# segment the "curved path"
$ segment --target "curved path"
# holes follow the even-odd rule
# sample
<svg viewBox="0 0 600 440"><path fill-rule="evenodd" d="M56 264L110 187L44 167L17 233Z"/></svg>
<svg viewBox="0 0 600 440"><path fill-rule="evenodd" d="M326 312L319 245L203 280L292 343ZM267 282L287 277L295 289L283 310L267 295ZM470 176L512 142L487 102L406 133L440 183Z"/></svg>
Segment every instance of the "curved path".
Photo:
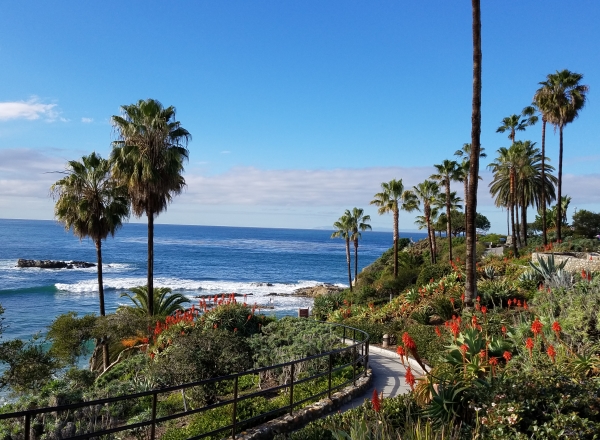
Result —
<svg viewBox="0 0 600 440"><path fill-rule="evenodd" d="M378 393L383 392L383 397L386 398L408 393L410 388L405 381L405 368L401 363L398 355L393 351L369 345L369 366L372 370L373 377L370 388L362 395L355 398L350 402L341 407L339 411L344 411L361 405L365 399L371 399L374 389L377 389ZM408 359L413 373L417 377L423 375L423 370L414 360Z"/></svg>

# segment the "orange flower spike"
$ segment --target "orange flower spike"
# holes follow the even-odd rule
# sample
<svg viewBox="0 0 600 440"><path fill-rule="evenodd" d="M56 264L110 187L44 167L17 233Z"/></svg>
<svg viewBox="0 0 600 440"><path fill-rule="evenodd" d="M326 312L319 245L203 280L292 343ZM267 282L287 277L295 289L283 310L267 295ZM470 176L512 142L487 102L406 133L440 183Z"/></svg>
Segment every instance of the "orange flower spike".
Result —
<svg viewBox="0 0 600 440"><path fill-rule="evenodd" d="M549 345L547 351L548 356L550 357L553 363L555 362L556 352L553 346L554 345Z"/></svg>
<svg viewBox="0 0 600 440"><path fill-rule="evenodd" d="M486 306L482 306L481 308L481 312L485 315L487 314L487 308Z"/></svg>
<svg viewBox="0 0 600 440"><path fill-rule="evenodd" d="M441 338L442 335L440 330L439 326L437 326L435 327L435 331L437 335L437 336Z"/></svg>
<svg viewBox="0 0 600 440"><path fill-rule="evenodd" d="M507 303L508 304L508 308L510 308L512 303L512 301L510 298Z"/></svg>
<svg viewBox="0 0 600 440"><path fill-rule="evenodd" d="M453 322L450 326L454 339L459 335L460 331L460 327L457 322Z"/></svg>
<svg viewBox="0 0 600 440"><path fill-rule="evenodd" d="M465 298L465 294L463 294L465 293L461 294L461 300L464 304Z"/></svg>
<svg viewBox="0 0 600 440"><path fill-rule="evenodd" d="M406 349L410 351L416 351L416 344L414 341L407 332L404 332L403 337L402 335L402 340Z"/></svg>
<svg viewBox="0 0 600 440"><path fill-rule="evenodd" d="M528 310L528 305L526 301L523 301L523 306L525 310Z"/></svg>
<svg viewBox="0 0 600 440"><path fill-rule="evenodd" d="M479 355L482 360L485 359L486 355L486 351L482 349L482 351L481 349Z"/></svg>
<svg viewBox="0 0 600 440"><path fill-rule="evenodd" d="M505 338L507 330L506 326L503 325L501 328L502 333Z"/></svg>
<svg viewBox="0 0 600 440"><path fill-rule="evenodd" d="M407 366L405 376L405 381L411 388L411 390L414 390L414 385L416 381L416 380L409 366L408 368Z"/></svg>
<svg viewBox="0 0 600 440"><path fill-rule="evenodd" d="M558 321L554 321L556 322L553 322L551 329L555 332L558 339L560 339L560 334L562 330L562 329Z"/></svg>
<svg viewBox="0 0 600 440"><path fill-rule="evenodd" d="M480 303L480 296L477 296L476 298L476 302L479 303Z"/></svg>
<svg viewBox="0 0 600 440"><path fill-rule="evenodd" d="M372 406L375 412L380 412L381 406L377 389L374 389L372 396L371 403L372 401Z"/></svg>
<svg viewBox="0 0 600 440"><path fill-rule="evenodd" d="M450 300L451 303L454 308L455 299L454 301L454 298L451 297Z"/></svg>
<svg viewBox="0 0 600 440"><path fill-rule="evenodd" d="M498 359L495 357L491 357L489 360L489 364L493 366L497 366L498 364Z"/></svg>
<svg viewBox="0 0 600 440"><path fill-rule="evenodd" d="M477 303L475 305L475 310L478 311L480 310L480 305L481 304Z"/></svg>
<svg viewBox="0 0 600 440"><path fill-rule="evenodd" d="M462 344L460 347L461 353L462 351L463 356L465 355L469 348L466 344Z"/></svg>
<svg viewBox="0 0 600 440"><path fill-rule="evenodd" d="M531 338L527 338L526 343L525 345L529 352L531 358L532 354L532 350L534 346L534 343L532 339Z"/></svg>
<svg viewBox="0 0 600 440"><path fill-rule="evenodd" d="M537 335L541 333L543 325L539 320L539 318L536 318L533 322L531 326L531 329L535 336L537 337Z"/></svg>
<svg viewBox="0 0 600 440"><path fill-rule="evenodd" d="M474 315L473 314L471 321L473 327L476 327L478 322L477 321L477 317Z"/></svg>
<svg viewBox="0 0 600 440"><path fill-rule="evenodd" d="M509 351L505 351L503 354L503 357L507 363L509 361L512 359L512 355Z"/></svg>

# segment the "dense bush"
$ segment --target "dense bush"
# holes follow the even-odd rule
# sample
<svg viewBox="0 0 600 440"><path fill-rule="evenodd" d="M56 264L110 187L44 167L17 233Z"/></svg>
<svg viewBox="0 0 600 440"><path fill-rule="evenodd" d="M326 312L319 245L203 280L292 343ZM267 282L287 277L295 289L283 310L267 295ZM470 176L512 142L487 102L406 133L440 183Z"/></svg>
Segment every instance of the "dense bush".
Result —
<svg viewBox="0 0 600 440"><path fill-rule="evenodd" d="M433 279L434 281L438 280L452 272L452 267L446 262L439 262L441 263L424 265L421 270L416 281L417 286L421 286L427 284Z"/></svg>

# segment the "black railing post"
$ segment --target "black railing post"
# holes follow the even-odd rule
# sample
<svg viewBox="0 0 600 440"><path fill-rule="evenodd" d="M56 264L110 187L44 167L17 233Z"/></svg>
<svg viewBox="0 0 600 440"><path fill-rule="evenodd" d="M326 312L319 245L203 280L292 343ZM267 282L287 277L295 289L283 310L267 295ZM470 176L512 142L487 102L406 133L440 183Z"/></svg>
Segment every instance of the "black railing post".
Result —
<svg viewBox="0 0 600 440"><path fill-rule="evenodd" d="M356 355L356 346L355 344L352 348L353 358L353 386L356 386L356 360L357 362Z"/></svg>
<svg viewBox="0 0 600 440"><path fill-rule="evenodd" d="M156 422L157 398L158 394L155 390L152 395L153 399L152 402L151 425L150 440L155 440Z"/></svg>
<svg viewBox="0 0 600 440"><path fill-rule="evenodd" d="M294 386L294 375L295 365L293 362L291 365L291 373L290 392L290 414L291 416L293 412L294 400L293 392Z"/></svg>
<svg viewBox="0 0 600 440"><path fill-rule="evenodd" d="M331 399L331 394L332 376L332 363L333 365L332 359L333 355L331 352L329 355L329 362L328 381L328 398Z"/></svg>
<svg viewBox="0 0 600 440"><path fill-rule="evenodd" d="M346 328L344 325L343 330L343 342L345 345L346 341Z"/></svg>
<svg viewBox="0 0 600 440"><path fill-rule="evenodd" d="M234 380L234 392L232 418L232 438L235 440L236 430L237 410L238 388L238 377L240 376L236 376Z"/></svg>
<svg viewBox="0 0 600 440"><path fill-rule="evenodd" d="M25 416L25 440L29 440L30 438L31 418L31 414L29 413L28 412Z"/></svg>
<svg viewBox="0 0 600 440"><path fill-rule="evenodd" d="M353 341L356 342L356 330L354 327L353 332Z"/></svg>
<svg viewBox="0 0 600 440"><path fill-rule="evenodd" d="M369 361L369 342L368 339L365 343L365 358L364 362L365 368L364 375L366 378L367 374L368 367Z"/></svg>

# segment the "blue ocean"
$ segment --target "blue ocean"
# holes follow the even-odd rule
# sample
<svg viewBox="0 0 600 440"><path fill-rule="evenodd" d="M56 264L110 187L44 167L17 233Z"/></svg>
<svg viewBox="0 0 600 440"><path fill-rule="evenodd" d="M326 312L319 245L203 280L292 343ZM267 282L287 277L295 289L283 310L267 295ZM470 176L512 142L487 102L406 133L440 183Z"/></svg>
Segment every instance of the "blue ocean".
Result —
<svg viewBox="0 0 600 440"><path fill-rule="evenodd" d="M250 304L273 305L273 309L265 309L264 313L280 316L296 315L299 307L310 307L312 300L307 298L268 295L273 293L290 294L299 288L328 283L344 286L348 283L344 240L330 238L331 231L284 229L171 225L157 224L155 228L155 287L165 286L185 295L195 304L199 295L210 295L233 292L246 295ZM96 262L95 246L90 239L80 240L54 221L14 220L0 219L0 304L5 308L3 340L17 338L28 339L36 332L44 332L55 317L72 310L81 315L99 312L96 268L78 269L16 268L18 258ZM103 269L107 313L113 312L121 304L127 304L129 300L120 296L130 288L146 284L147 252L147 225L138 223L129 223L103 243ZM359 271L371 263L392 245L392 232L363 232L359 247ZM400 234L418 240L426 235L417 233Z"/></svg>

